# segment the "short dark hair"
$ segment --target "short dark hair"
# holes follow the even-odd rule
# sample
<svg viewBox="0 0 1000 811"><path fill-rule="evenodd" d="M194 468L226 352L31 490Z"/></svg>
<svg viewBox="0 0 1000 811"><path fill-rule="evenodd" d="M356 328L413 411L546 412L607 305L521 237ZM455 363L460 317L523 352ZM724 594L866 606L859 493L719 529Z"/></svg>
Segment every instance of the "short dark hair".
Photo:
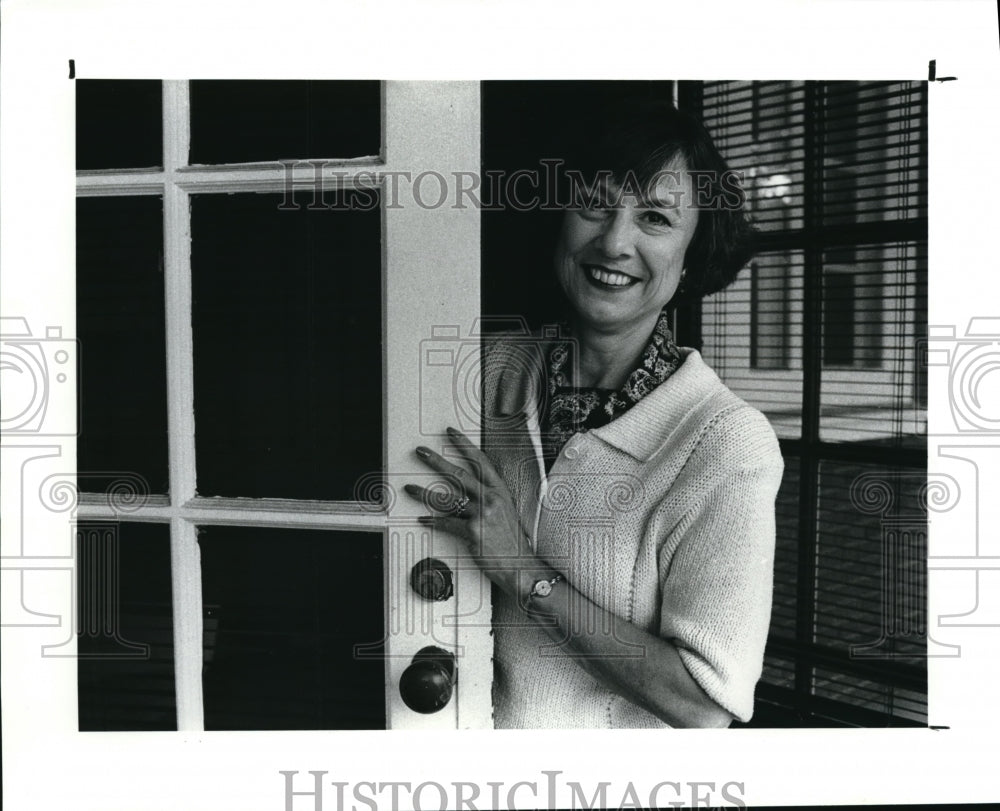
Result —
<svg viewBox="0 0 1000 811"><path fill-rule="evenodd" d="M644 189L665 169L682 160L685 168L699 173L699 198L710 202L706 205L699 204L699 221L685 258L686 277L678 298L697 299L719 291L730 285L755 252L756 231L746 212L740 174L732 171L716 147L709 133L696 117L667 103L643 101L623 101L603 110L588 110L587 120L574 125L568 135L571 146L566 155L567 174L580 176L588 183L608 173L620 187L637 183Z"/></svg>

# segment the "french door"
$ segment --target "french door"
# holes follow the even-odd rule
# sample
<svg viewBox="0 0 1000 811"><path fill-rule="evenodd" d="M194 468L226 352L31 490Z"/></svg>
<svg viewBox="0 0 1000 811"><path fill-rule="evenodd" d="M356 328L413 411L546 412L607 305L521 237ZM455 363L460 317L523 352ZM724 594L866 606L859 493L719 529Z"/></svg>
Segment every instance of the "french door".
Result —
<svg viewBox="0 0 1000 811"><path fill-rule="evenodd" d="M457 185L480 171L480 90L476 82L88 82L78 86L77 324L81 351L78 543L80 729L472 728L492 726L489 581L462 560L457 542L420 526L414 517L427 511L401 491L407 480L435 486L412 452L418 443L444 450L444 428L452 424L475 432L480 263L479 210L454 196ZM403 700L401 680L416 692Z"/></svg>

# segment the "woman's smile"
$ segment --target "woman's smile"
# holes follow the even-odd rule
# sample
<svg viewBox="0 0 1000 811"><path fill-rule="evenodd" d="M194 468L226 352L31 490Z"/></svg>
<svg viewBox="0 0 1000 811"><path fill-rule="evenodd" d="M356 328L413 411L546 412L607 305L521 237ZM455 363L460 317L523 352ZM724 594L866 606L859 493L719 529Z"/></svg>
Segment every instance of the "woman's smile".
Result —
<svg viewBox="0 0 1000 811"><path fill-rule="evenodd" d="M584 263L582 269L587 279L599 289L606 289L612 291L620 291L637 284L640 280L619 270L598 264Z"/></svg>

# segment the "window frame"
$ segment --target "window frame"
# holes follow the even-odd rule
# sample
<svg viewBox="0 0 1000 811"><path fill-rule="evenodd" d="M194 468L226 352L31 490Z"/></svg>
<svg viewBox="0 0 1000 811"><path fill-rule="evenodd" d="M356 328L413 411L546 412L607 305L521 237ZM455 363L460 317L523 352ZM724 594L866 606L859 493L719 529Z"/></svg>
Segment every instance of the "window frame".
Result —
<svg viewBox="0 0 1000 811"><path fill-rule="evenodd" d="M802 256L801 371L802 378L801 429L798 438L778 438L782 455L799 469L798 500L796 626L794 639L768 638L767 654L794 662L794 685L790 690L761 681L758 685L758 701L767 702L775 717L784 716L789 725L921 726L916 722L812 695L813 668L828 666L859 678L874 678L893 688L916 689L927 695L926 664L912 665L896 661L873 661L842 656L812 638L817 602L820 467L823 462L869 463L904 471L927 471L927 447L881 447L822 439L823 406L821 396L824 375L828 381L854 373L859 368L891 376L883 357L877 367L833 366L823 364L823 294L824 252L836 248L871 248L913 245L926 251L928 236L927 215L894 220L828 224L825 220L823 134L825 125L823 100L829 82L809 81L804 83L803 227L761 231L758 241L758 253L796 252ZM705 109L702 82L681 82L680 102L700 116ZM749 368L761 380L784 379L783 369ZM911 403L919 408L920 369L914 372ZM692 344L701 349L702 337L699 331ZM926 116L927 92L924 84L922 105ZM690 319L700 327L703 318ZM921 181L926 189L926 169Z"/></svg>

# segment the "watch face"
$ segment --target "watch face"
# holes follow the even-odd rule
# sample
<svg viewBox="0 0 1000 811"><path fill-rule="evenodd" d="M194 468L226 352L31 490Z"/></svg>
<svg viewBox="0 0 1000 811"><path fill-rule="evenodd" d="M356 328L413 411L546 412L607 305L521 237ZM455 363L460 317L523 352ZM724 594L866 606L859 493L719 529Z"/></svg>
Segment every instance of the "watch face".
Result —
<svg viewBox="0 0 1000 811"><path fill-rule="evenodd" d="M542 597L548 597L552 590L552 586L547 580L541 580L536 582L533 591L534 595Z"/></svg>

